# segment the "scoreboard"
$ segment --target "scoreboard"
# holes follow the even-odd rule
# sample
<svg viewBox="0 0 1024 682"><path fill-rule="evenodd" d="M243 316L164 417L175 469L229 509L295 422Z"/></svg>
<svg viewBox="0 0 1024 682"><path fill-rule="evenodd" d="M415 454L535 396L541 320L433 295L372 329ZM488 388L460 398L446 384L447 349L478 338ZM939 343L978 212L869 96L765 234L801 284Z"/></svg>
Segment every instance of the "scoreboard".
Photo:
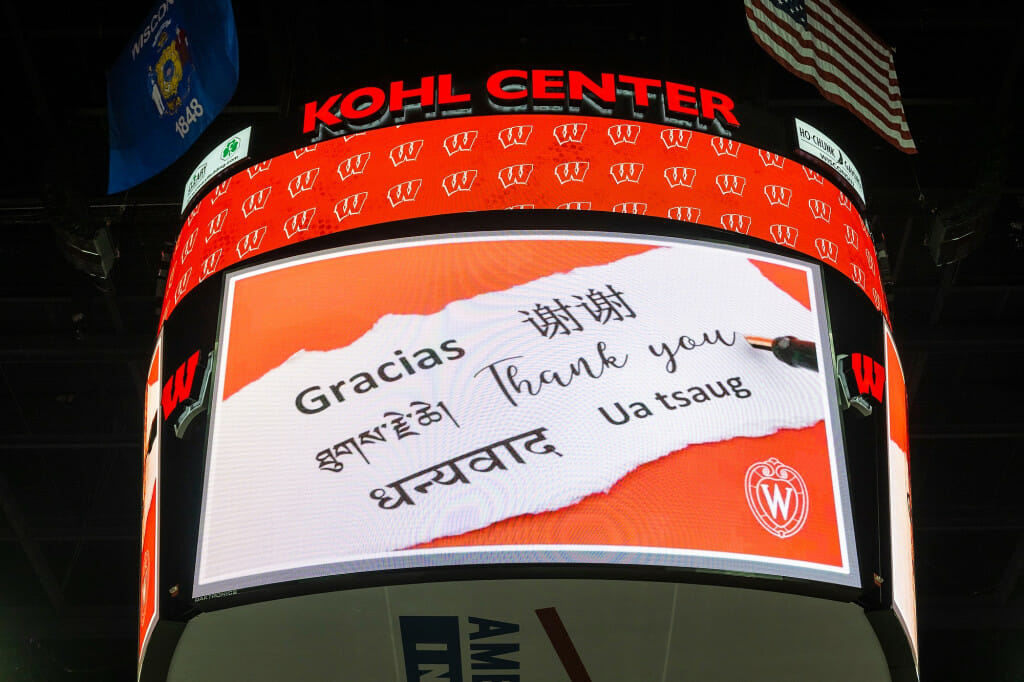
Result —
<svg viewBox="0 0 1024 682"><path fill-rule="evenodd" d="M491 109L484 116L448 74L339 93L305 105L302 146L234 166L195 196L174 251L147 394L146 500L141 578L140 674L185 679L226 664L207 646L223 628L250 621L260 603L307 605L365 598L386 606L399 589L410 609L384 625L403 640L449 631L447 664L475 680L473 659L453 654L483 632L472 596L519 590L528 602L557 584L561 614L578 607L566 594L592 589L672 595L665 617L687 619L679 594L710 599L720 617L736 594L749 614L778 597L797 613L831 608L845 640L866 648L811 669L821 676L916 676L905 395L871 232L843 175L799 152L743 140L732 100L723 93L667 81L573 71L504 70L482 83ZM553 614L538 606L532 631L558 654L522 675L575 681ZM419 680L418 648L380 646L380 679ZM469 598L439 622L443 604L423 605L457 583ZM626 93L633 111L662 109L659 117L609 115ZM432 108L438 114L392 126L406 110ZM668 653L679 648L671 633L648 633ZM593 631L591 668L601 659L601 631ZM630 618L626 592L613 608ZM819 646L812 631L800 646ZM548 100L567 103L554 114Z"/></svg>

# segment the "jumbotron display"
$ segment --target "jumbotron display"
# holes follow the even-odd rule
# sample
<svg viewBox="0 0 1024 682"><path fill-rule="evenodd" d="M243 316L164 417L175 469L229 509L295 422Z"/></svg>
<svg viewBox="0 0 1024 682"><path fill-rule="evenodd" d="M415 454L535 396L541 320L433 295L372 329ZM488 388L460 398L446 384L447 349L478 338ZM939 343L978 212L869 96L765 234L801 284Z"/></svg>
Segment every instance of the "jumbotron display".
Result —
<svg viewBox="0 0 1024 682"><path fill-rule="evenodd" d="M840 603L848 632L867 633L868 648L902 636L873 634L862 603L894 614L885 626L916 643L904 389L871 233L851 197L829 180L830 169L726 136L737 123L730 98L711 90L677 91L699 103L688 126L596 115L522 112L448 116L342 134L368 101L384 117L412 96L392 83L386 94L339 95L307 104L301 129L321 140L253 163L211 188L189 212L174 250L147 391L147 435L140 650L156 641L168 661L180 633L160 623L194 623L197 610L232 618L249 602L361 590L389 599L388 585L465 578L471 594L478 579L630 578L759 588ZM604 75L586 85L579 72L500 71L486 87L493 104L557 91L615 102ZM415 97L460 97L461 88L438 76ZM632 98L677 84L637 80ZM192 634L220 630L211 617Z"/></svg>
<svg viewBox="0 0 1024 682"><path fill-rule="evenodd" d="M818 267L751 251L678 240L595 234L534 232L415 240L343 249L236 271L228 279L222 320L195 593L202 594L311 575L457 563L582 562L708 566L853 584L858 580L854 555L836 399L828 342ZM799 350L786 357L759 345L789 338Z"/></svg>

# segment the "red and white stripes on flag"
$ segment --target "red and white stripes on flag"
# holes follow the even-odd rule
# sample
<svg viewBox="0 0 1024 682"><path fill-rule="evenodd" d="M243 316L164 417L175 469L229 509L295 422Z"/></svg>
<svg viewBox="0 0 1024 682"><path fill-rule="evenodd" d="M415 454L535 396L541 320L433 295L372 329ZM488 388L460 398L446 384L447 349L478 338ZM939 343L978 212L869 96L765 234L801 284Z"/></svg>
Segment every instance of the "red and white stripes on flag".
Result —
<svg viewBox="0 0 1024 682"><path fill-rule="evenodd" d="M755 41L793 74L815 85L826 99L849 110L880 135L902 151L913 154L917 151L906 120L891 51L887 46L838 3L831 0L744 0L747 21Z"/></svg>

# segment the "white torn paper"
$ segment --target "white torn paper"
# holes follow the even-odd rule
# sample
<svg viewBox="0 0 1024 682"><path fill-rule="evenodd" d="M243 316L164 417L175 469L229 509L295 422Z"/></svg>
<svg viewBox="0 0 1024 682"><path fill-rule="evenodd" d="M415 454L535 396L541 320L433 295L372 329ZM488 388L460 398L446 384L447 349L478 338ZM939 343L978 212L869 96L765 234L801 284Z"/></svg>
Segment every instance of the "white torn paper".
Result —
<svg viewBox="0 0 1024 682"><path fill-rule="evenodd" d="M737 250L681 243L449 304L434 315L387 315L353 344L328 352L300 352L215 407L199 567L199 584L280 570L366 558L480 528L514 516L561 509L609 488L637 467L692 444L768 435L784 428L803 428L821 421L828 411L822 373L789 366L766 351L750 348L743 336L793 336L817 343L819 367L824 363L816 316L769 281ZM287 325L288 310L266 311L268 324ZM334 255L339 282L344 282L345 255ZM404 436L396 428L395 415L406 415ZM411 293L430 282L409 283Z"/></svg>

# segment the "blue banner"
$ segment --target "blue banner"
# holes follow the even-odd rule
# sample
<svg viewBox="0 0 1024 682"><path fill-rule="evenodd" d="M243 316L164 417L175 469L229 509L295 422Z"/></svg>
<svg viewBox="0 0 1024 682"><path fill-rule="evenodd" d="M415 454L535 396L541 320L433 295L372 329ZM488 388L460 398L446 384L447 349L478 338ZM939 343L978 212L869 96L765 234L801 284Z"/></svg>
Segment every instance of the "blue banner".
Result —
<svg viewBox="0 0 1024 682"><path fill-rule="evenodd" d="M158 0L109 72L107 93L110 142L110 161L108 193L118 192L143 182L166 168L184 153L222 110L233 94L238 81L238 43L232 8L230 0Z"/></svg>

